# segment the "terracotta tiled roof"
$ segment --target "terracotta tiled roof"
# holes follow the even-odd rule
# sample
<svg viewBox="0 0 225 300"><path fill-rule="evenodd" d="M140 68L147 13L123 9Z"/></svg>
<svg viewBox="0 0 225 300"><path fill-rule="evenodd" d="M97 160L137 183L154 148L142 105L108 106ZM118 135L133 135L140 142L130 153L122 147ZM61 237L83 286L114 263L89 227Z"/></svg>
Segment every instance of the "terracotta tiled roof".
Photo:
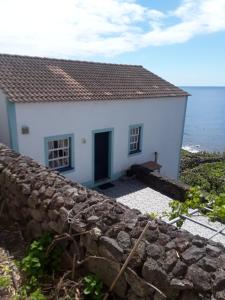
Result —
<svg viewBox="0 0 225 300"><path fill-rule="evenodd" d="M188 95L187 93L145 69L141 66L99 63L34 57L0 54L0 86L12 102L49 102L99 100L119 100L182 96Z"/></svg>

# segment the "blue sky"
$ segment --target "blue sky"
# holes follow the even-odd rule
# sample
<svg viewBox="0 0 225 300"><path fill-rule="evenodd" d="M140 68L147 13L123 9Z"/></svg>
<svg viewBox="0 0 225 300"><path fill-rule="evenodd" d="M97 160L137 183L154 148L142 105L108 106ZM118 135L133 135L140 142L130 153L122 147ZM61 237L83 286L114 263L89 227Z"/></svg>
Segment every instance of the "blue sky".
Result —
<svg viewBox="0 0 225 300"><path fill-rule="evenodd" d="M214 85L225 86L225 0L19 0L0 0L0 53L20 54L108 62L132 64L140 64L177 85Z"/></svg>

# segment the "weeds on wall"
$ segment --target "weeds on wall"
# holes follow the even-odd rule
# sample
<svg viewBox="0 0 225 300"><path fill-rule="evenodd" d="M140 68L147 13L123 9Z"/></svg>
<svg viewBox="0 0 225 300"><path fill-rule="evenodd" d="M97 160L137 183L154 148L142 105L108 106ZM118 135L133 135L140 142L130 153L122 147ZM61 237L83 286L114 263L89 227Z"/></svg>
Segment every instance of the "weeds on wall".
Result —
<svg viewBox="0 0 225 300"><path fill-rule="evenodd" d="M78 278L77 282L71 275L72 271L68 271L64 273L60 269L62 265L62 257L63 249L56 243L53 234L47 233L39 239L32 242L25 257L19 262L17 264L23 275L23 285L12 299L13 300L44 300L49 299L72 300L72 299L102 300L103 296L103 283L96 275L89 275L83 278ZM42 291L43 286L48 286L50 292L45 295ZM6 285L8 278L2 278L0 281L0 285Z"/></svg>
<svg viewBox="0 0 225 300"><path fill-rule="evenodd" d="M44 300L45 298L41 291L40 286L40 282L45 280L56 272L58 272L60 267L62 250L59 246L55 247L52 251L48 252L49 247L53 241L53 235L47 233L38 240L33 241L28 250L27 255L23 258L21 262L18 262L18 265L24 275L24 283L18 293L13 300L19 299L23 300L28 298L32 300Z"/></svg>

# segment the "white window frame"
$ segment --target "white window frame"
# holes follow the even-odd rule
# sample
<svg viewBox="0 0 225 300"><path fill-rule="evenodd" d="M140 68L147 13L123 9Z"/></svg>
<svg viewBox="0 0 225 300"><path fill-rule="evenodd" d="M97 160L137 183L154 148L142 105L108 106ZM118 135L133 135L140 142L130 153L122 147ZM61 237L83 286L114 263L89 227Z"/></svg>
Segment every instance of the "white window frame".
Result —
<svg viewBox="0 0 225 300"><path fill-rule="evenodd" d="M138 124L136 125L131 125L129 128L129 155L140 153L141 153L142 149L141 145L142 141L143 124Z"/></svg>
<svg viewBox="0 0 225 300"><path fill-rule="evenodd" d="M69 134L67 135L61 135L49 137L45 138L45 146L46 166L53 170L62 171L73 169L73 135Z"/></svg>

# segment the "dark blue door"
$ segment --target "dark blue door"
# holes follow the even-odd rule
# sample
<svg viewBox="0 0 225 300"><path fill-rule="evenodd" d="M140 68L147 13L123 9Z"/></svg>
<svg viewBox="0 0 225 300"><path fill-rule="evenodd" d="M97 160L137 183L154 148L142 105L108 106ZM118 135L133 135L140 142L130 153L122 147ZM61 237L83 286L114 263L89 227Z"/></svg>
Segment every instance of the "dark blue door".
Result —
<svg viewBox="0 0 225 300"><path fill-rule="evenodd" d="M99 133L95 133L95 144L94 149L95 153L94 158L94 166L95 170L94 175L95 182L96 181L108 178L109 176L109 132L103 132Z"/></svg>

